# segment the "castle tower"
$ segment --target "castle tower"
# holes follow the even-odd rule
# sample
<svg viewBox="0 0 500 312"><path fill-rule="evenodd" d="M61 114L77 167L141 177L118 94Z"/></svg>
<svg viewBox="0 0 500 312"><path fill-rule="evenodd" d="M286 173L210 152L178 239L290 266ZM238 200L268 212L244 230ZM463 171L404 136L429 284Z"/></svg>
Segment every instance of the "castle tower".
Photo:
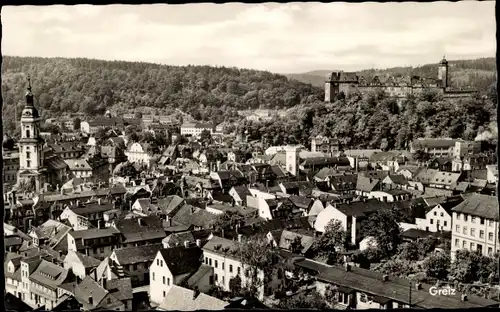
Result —
<svg viewBox="0 0 500 312"><path fill-rule="evenodd" d="M339 92L339 83L338 85L339 77L339 73L335 72L332 72L326 76L325 83L325 102L330 103L334 101Z"/></svg>
<svg viewBox="0 0 500 312"><path fill-rule="evenodd" d="M38 111L34 106L33 93L32 95L30 79L28 76L28 87L26 95L26 105L22 112L20 123L21 123L21 137L18 143L19 147L19 152L20 168L18 174L18 183L24 181L27 183L34 183L34 191L36 192L40 191L44 181L41 172L43 168L43 160L42 153L43 143L39 132L40 116Z"/></svg>
<svg viewBox="0 0 500 312"><path fill-rule="evenodd" d="M285 148L286 156L286 160L285 162L286 166L286 170L294 176L297 176L298 171L299 159L299 147L295 146L288 146L286 147Z"/></svg>
<svg viewBox="0 0 500 312"><path fill-rule="evenodd" d="M438 68L438 80L440 80L442 89L443 88L447 88L448 86L448 62L443 55L443 59L440 62Z"/></svg>

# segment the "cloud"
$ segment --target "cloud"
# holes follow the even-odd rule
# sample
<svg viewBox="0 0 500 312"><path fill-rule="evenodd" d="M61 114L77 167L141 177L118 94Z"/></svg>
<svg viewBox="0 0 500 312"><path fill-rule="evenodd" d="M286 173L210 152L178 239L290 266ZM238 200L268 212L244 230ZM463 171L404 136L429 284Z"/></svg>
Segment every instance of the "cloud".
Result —
<svg viewBox="0 0 500 312"><path fill-rule="evenodd" d="M494 2L458 2L408 3L348 3L230 4L148 5L136 6L118 5L96 6L87 5L67 6L19 6L2 8L3 39L2 52L6 55L80 57L158 62L175 65L198 64L233 66L268 70L276 72L304 72L312 70L336 68L350 70L372 67L380 68L436 62L444 54L450 59L494 56L496 50Z"/></svg>

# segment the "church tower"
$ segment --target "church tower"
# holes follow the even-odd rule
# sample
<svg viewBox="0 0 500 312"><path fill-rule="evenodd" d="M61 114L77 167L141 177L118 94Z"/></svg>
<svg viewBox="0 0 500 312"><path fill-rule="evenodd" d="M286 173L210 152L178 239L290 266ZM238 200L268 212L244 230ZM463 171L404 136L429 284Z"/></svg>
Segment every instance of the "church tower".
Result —
<svg viewBox="0 0 500 312"><path fill-rule="evenodd" d="M440 81L441 85L442 88L446 89L448 86L448 62L443 55L443 58L439 64L438 69L438 80Z"/></svg>
<svg viewBox="0 0 500 312"><path fill-rule="evenodd" d="M38 111L34 106L33 93L32 95L30 79L28 76L28 87L26 95L26 105L22 112L20 124L21 124L21 137L18 143L19 147L19 153L20 167L18 175L18 184L22 181L29 183L34 183L33 187L35 192L39 192L44 182L42 174L43 166L42 150L43 146L43 142L40 137L40 131L39 127L40 121L40 116Z"/></svg>

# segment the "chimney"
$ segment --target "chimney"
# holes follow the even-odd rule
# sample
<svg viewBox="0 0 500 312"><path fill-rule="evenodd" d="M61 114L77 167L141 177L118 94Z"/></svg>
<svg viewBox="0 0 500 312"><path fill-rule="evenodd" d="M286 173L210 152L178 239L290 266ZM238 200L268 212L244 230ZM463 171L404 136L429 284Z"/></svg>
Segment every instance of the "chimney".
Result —
<svg viewBox="0 0 500 312"><path fill-rule="evenodd" d="M241 242L242 240L242 234L238 234L238 242Z"/></svg>
<svg viewBox="0 0 500 312"><path fill-rule="evenodd" d="M461 301L464 302L468 300L467 296L468 295L464 293L462 294L461 295Z"/></svg>
<svg viewBox="0 0 500 312"><path fill-rule="evenodd" d="M189 241L185 240L187 241L184 241L184 246L185 248L189 248Z"/></svg>
<svg viewBox="0 0 500 312"><path fill-rule="evenodd" d="M199 247L201 247L201 240L200 239L196 239L196 245Z"/></svg>
<svg viewBox="0 0 500 312"><path fill-rule="evenodd" d="M195 287L194 289L193 296L193 300L197 298L197 297L200 293L199 289L197 288L199 287Z"/></svg>
<svg viewBox="0 0 500 312"><path fill-rule="evenodd" d="M415 286L416 290L421 290L422 288L422 287L421 283L416 283Z"/></svg>
<svg viewBox="0 0 500 312"><path fill-rule="evenodd" d="M389 280L389 276L386 274L384 274L383 277L383 281L385 281L385 282Z"/></svg>
<svg viewBox="0 0 500 312"><path fill-rule="evenodd" d="M89 304L92 305L93 305L93 297L91 296L89 296L88 299Z"/></svg>

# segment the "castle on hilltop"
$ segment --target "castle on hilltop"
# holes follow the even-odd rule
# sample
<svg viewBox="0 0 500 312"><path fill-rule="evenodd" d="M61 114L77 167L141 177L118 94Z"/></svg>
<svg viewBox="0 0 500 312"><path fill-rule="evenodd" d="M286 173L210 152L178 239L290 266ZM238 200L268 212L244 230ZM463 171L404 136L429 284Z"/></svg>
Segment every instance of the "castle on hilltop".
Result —
<svg viewBox="0 0 500 312"><path fill-rule="evenodd" d="M325 83L325 102L334 102L337 96L342 93L347 96L347 95L358 92L364 94L372 91L383 90L390 96L400 98L404 98L409 95L419 95L425 90L433 89L447 98L459 98L470 97L477 92L473 90L454 89L450 87L449 78L448 61L444 58L439 62L437 79L433 78L424 78L416 76L390 77L383 82L378 76L373 77L369 82L364 76L359 76L354 72L333 72L327 75Z"/></svg>

